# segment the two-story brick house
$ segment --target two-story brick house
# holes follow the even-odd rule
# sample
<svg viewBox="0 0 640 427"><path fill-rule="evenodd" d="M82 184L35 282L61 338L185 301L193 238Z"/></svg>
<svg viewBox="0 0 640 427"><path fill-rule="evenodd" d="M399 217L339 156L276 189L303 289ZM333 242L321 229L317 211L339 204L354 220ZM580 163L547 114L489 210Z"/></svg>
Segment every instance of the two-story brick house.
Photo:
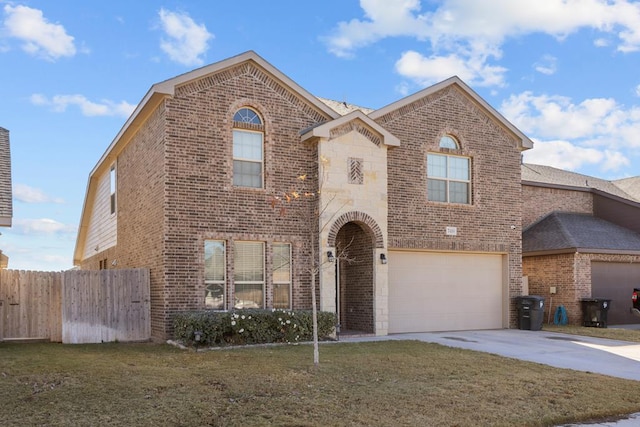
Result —
<svg viewBox="0 0 640 427"><path fill-rule="evenodd" d="M337 312L342 330L354 330L381 335L397 332L495 328L512 326L515 318L512 298L521 294L521 152L533 144L456 76L375 111L315 97L255 53L248 52L153 85L90 173L74 257L75 264L85 269L146 267L151 270L152 328L154 339L170 337L172 313L190 309L228 310L236 307L309 308L311 299L310 253L314 253L323 264L319 277L320 309ZM276 201L286 203L286 213L274 206ZM329 261L346 251L348 256ZM285 202L285 193L296 200Z"/></svg>

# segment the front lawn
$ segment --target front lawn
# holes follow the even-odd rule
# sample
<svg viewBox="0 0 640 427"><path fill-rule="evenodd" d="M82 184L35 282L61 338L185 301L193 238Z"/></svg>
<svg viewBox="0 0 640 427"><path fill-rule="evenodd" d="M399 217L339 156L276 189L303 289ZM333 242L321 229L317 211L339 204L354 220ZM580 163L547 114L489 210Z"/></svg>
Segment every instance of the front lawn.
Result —
<svg viewBox="0 0 640 427"><path fill-rule="evenodd" d="M247 425L308 426L385 426L394 425L447 426L543 426L623 415L640 411L640 382L554 368L492 355L415 341L388 341L364 343L333 343L320 345L321 366L317 369L312 368L312 347L308 345L226 349L202 352L184 351L167 345L147 344L118 344L80 345L0 343L0 423L4 426L45 425L49 426L90 425L162 426Z"/></svg>

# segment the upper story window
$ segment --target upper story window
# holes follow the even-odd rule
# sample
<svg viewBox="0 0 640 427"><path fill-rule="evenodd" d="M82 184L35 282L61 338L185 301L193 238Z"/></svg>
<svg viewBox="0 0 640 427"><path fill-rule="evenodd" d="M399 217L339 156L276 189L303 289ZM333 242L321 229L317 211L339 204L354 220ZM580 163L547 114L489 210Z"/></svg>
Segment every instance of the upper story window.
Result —
<svg viewBox="0 0 640 427"><path fill-rule="evenodd" d="M458 150L461 148L458 139L452 135L446 134L440 138L439 142L440 153L427 153L427 197L429 201L449 203L467 204L471 203L471 177L470 169L471 163L470 158L457 155L450 155L448 150Z"/></svg>
<svg viewBox="0 0 640 427"><path fill-rule="evenodd" d="M264 152L264 130L263 123L259 115L253 110L249 108L241 108L234 114L233 121L233 183L237 186L257 188L263 188Z"/></svg>
<svg viewBox="0 0 640 427"><path fill-rule="evenodd" d="M429 201L465 204L471 204L471 198L470 159L467 157L430 153L427 156L427 195Z"/></svg>
<svg viewBox="0 0 640 427"><path fill-rule="evenodd" d="M110 213L115 215L116 209L116 170L115 165L111 165L109 176L110 182Z"/></svg>

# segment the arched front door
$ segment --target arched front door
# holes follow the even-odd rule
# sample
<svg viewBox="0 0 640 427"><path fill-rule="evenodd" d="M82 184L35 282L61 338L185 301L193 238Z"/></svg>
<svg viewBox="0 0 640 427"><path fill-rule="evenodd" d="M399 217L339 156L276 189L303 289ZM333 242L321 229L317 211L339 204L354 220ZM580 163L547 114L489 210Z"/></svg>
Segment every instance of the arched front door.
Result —
<svg viewBox="0 0 640 427"><path fill-rule="evenodd" d="M340 334L359 333L374 333L374 276L374 246L375 240L372 232L364 223L348 222L341 227L336 236L336 250L338 261L336 265L336 303Z"/></svg>

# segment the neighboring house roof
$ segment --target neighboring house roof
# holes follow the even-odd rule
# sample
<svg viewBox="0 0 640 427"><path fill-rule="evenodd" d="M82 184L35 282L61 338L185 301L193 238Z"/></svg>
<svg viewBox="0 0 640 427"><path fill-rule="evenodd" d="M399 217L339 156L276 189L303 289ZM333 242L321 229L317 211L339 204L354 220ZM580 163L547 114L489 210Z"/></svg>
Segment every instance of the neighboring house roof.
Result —
<svg viewBox="0 0 640 427"><path fill-rule="evenodd" d="M523 231L523 255L531 256L536 255L580 252L595 253L640 253L640 234L602 219L586 214L559 212L552 212Z"/></svg>
<svg viewBox="0 0 640 427"><path fill-rule="evenodd" d="M9 130L0 127L0 226L11 226L13 213L12 195L11 164Z"/></svg>
<svg viewBox="0 0 640 427"><path fill-rule="evenodd" d="M635 200L640 201L640 176L636 176L638 177L634 177L612 181L614 185L615 185L619 188L624 191L635 199Z"/></svg>
<svg viewBox="0 0 640 427"><path fill-rule="evenodd" d="M640 202L640 198L636 197L626 191L624 186L617 184L621 181L609 181L598 178L547 166L532 164L523 164L521 168L523 184L538 185L567 188L585 191L597 190L605 193L636 202ZM640 183L640 181L635 182Z"/></svg>
<svg viewBox="0 0 640 427"><path fill-rule="evenodd" d="M324 98L318 97L319 100L324 103L338 113L343 116L357 110L361 111L365 114L368 114L376 110L368 108L355 105L344 102L337 101Z"/></svg>
<svg viewBox="0 0 640 427"><path fill-rule="evenodd" d="M494 122L513 135L518 140L520 149L525 150L533 148L533 142L523 133L505 118L458 77L454 76L441 82L431 86L379 109L367 114L374 120L400 109L421 99L436 93L448 87L453 86L458 88L479 108L485 111Z"/></svg>

